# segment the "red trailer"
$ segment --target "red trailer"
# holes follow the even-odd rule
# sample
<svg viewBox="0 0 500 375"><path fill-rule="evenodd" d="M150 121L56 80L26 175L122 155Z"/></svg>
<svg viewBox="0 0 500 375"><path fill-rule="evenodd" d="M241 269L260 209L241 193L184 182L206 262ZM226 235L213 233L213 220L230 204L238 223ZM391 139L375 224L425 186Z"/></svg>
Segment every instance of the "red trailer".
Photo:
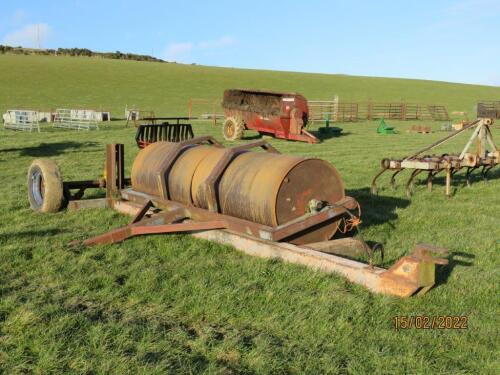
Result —
<svg viewBox="0 0 500 375"><path fill-rule="evenodd" d="M222 105L226 117L223 127L223 135L226 140L233 141L242 138L245 129L257 130L261 135L272 135L278 138L315 143L319 140L305 129L308 122L308 107L306 98L298 93L288 93L241 89L225 89Z"/></svg>

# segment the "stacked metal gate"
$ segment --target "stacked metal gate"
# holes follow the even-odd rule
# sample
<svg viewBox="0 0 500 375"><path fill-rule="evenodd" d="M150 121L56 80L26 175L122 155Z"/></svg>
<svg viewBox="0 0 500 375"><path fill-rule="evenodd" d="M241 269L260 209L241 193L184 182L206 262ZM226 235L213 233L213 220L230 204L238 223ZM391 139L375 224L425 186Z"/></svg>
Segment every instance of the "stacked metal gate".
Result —
<svg viewBox="0 0 500 375"><path fill-rule="evenodd" d="M328 120L342 122L351 122L367 120L378 120L383 119L408 121L415 120L446 121L450 120L448 112L445 106L432 104L424 104L401 102L338 102L334 100L332 101L308 101L308 105L310 110L310 120L313 122Z"/></svg>
<svg viewBox="0 0 500 375"><path fill-rule="evenodd" d="M53 125L54 128L58 128L78 130L86 130L99 129L98 123L96 119L96 115L94 110L76 109L57 109L56 112Z"/></svg>
<svg viewBox="0 0 500 375"><path fill-rule="evenodd" d="M39 120L39 116L37 111L22 110L7 110L3 116L4 128L12 130L33 132L31 131L35 130L40 132Z"/></svg>
<svg viewBox="0 0 500 375"><path fill-rule="evenodd" d="M482 101L477 103L477 117L480 118L487 118L500 119L500 101Z"/></svg>

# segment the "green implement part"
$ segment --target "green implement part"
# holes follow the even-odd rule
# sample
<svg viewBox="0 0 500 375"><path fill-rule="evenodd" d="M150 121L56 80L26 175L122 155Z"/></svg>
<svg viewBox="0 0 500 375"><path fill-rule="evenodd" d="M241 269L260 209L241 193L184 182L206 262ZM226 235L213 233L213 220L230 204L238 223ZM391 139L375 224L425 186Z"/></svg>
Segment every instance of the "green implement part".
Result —
<svg viewBox="0 0 500 375"><path fill-rule="evenodd" d="M377 133L382 134L396 134L395 129L394 127L387 126L387 125L382 117L380 124L377 129Z"/></svg>
<svg viewBox="0 0 500 375"><path fill-rule="evenodd" d="M343 130L343 129L338 127L330 126L330 115L326 115L324 119L325 119L325 127L322 127L318 128L319 132L321 136L334 136L332 137L340 136Z"/></svg>

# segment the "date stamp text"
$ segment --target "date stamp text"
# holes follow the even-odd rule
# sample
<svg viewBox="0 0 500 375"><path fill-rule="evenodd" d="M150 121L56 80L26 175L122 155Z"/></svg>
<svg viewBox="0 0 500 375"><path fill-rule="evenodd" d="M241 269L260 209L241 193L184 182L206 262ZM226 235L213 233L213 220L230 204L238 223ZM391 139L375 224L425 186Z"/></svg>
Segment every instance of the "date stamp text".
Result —
<svg viewBox="0 0 500 375"><path fill-rule="evenodd" d="M397 330L402 329L468 329L468 316L447 316L449 315L435 316L416 315L414 316L394 316L392 319L392 327Z"/></svg>

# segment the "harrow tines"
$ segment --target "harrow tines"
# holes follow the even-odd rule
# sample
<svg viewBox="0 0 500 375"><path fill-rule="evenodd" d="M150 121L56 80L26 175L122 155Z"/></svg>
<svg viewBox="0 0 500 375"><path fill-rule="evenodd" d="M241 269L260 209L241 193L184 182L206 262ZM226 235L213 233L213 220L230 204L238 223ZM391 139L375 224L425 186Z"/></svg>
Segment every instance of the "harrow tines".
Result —
<svg viewBox="0 0 500 375"><path fill-rule="evenodd" d="M182 119L179 118L177 123L164 122L160 124L152 123L139 125L136 134L136 142L139 148L143 148L152 143L160 141L175 142L182 142L194 138L194 134L192 129L192 125L187 123L178 123Z"/></svg>
<svg viewBox="0 0 500 375"><path fill-rule="evenodd" d="M473 171L481 167L480 177L486 182L488 172L500 163L500 151L496 146L493 140L490 127L493 123L492 119L482 118L453 133L410 156L401 160L397 159L383 159L381 163L382 170L376 175L372 181L371 190L373 194L377 193L376 181L385 171L389 170L394 171L391 177L390 182L392 189L395 189L395 178L403 169L411 169L412 172L406 184L406 194L410 198L416 176L424 171L428 171L427 180L428 191L432 191L433 179L436 175L442 171L446 171L446 177L445 192L447 196L451 196L451 187L453 176L462 169L466 168L466 172L465 177L467 186L470 186L472 182L471 176ZM423 153L441 145L467 129L471 129L476 126L469 140L460 154L426 155L422 156ZM477 144L477 150L474 154L468 151L475 140ZM485 148L488 144L490 149Z"/></svg>

